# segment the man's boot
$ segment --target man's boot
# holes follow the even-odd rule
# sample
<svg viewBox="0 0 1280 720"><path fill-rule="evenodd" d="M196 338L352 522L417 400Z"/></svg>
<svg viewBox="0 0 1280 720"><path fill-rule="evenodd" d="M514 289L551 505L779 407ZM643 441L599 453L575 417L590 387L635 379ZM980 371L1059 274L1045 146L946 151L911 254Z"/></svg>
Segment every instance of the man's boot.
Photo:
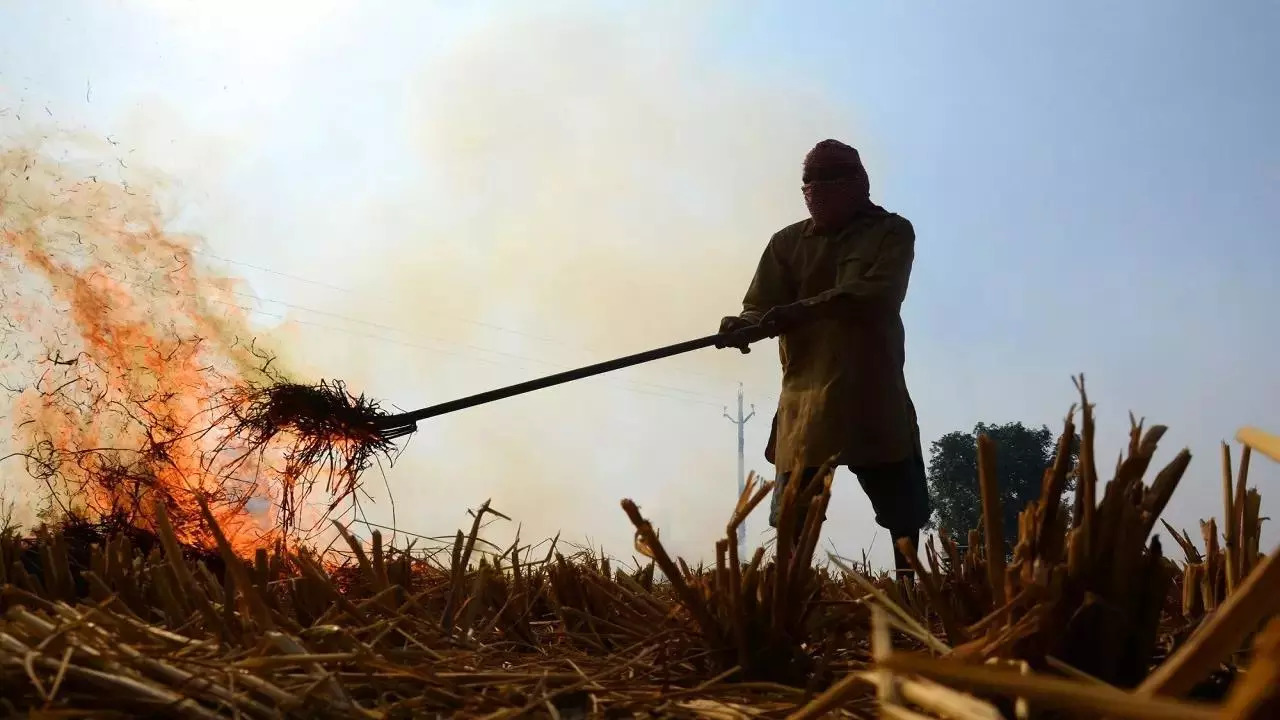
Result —
<svg viewBox="0 0 1280 720"><path fill-rule="evenodd" d="M913 548L917 548L919 543L919 531L911 531L907 532L893 532L893 554L895 565L896 576L899 581L905 581L913 584L916 578L914 569L907 557L898 547L898 540L905 538L911 542Z"/></svg>

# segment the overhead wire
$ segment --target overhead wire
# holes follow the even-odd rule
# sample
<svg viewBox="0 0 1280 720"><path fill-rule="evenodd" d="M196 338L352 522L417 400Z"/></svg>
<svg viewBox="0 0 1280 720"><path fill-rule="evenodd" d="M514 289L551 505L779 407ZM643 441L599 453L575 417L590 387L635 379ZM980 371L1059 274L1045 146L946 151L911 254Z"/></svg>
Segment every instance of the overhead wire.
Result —
<svg viewBox="0 0 1280 720"><path fill-rule="evenodd" d="M206 251L192 249L192 254L210 258L231 264L252 269L322 287L342 292L349 293L353 292L351 289L280 271L267 267L236 260L220 256Z"/></svg>
<svg viewBox="0 0 1280 720"><path fill-rule="evenodd" d="M467 357L491 364L504 365L500 362L398 339L328 325L212 298L198 294L160 288L104 273L114 281L157 292L183 295L214 302L266 317L292 321L299 324L404 347L460 357ZM628 379L625 389L634 393L712 407L724 407L723 402L702 392L665 384ZM402 328L303 305L275 298L265 298L252 293L219 287L219 291L246 298L256 303L272 303L304 312L405 335L414 335ZM192 250L194 254L340 292L354 292L349 289L296 274L284 272L264 265L242 261L201 250ZM433 338L427 338L433 342L460 347L562 370L570 366L503 350ZM499 325L466 318L454 318L463 322L575 349L583 349L576 344L546 337ZM145 268L133 263L116 263L148 276L164 272ZM709 378L715 377L704 373L686 373Z"/></svg>
<svg viewBox="0 0 1280 720"><path fill-rule="evenodd" d="M348 322L409 335L414 333L393 326L305 306L287 301L271 298L264 298L251 293L227 289L221 291L264 303L273 303L299 310ZM500 350L464 343L445 341L438 338L429 338L434 341L465 347L482 352L511 357L525 362L534 363L561 370L571 369L570 366ZM633 380L628 382L661 390L685 394L717 406L722 404L704 393L674 386L646 381ZM459 318L463 321L549 342L574 347L567 343L547 338L542 338L521 331L481 322ZM153 272L129 263L122 263L142 273L153 274ZM246 266L259 268L263 267L244 263ZM383 338L390 342L395 342L388 338ZM272 313L272 317L281 317ZM288 277L301 278L290 275Z"/></svg>
<svg viewBox="0 0 1280 720"><path fill-rule="evenodd" d="M298 318L200 294L163 288L99 271L102 275L115 282L163 294L185 297L227 306L265 317L291 321L303 325L398 346L452 356L499 366L512 366L499 360L379 335ZM628 392L680 402L718 408L724 405L709 397L681 389L634 381L610 381L603 381ZM384 326L279 300L264 300L247 293L224 289L221 291L265 302L272 302L306 312L327 315L352 322L397 330L388 326ZM432 342L463 347L481 352L491 353L530 363L559 367L565 367L543 360L468 344L452 343L431 337ZM687 393L688 397L659 392L635 385L645 385ZM132 266L136 271L148 272L136 266Z"/></svg>
<svg viewBox="0 0 1280 720"><path fill-rule="evenodd" d="M595 352L594 349L580 344L525 331L493 323L454 315L453 319L470 324L580 351ZM263 266L233 260L201 251L198 254L233 264L260 270L314 285L331 288L343 292L355 292L350 289L334 286L298 275L285 273ZM240 293L264 302L276 302L303 310L324 314L353 322L372 325L397 332L408 333L402 329L344 316L330 312L311 309L284 302L261 298L248 293ZM685 369L680 374L705 378L713 380L722 380L714 375ZM670 390L698 395L702 394L681 388L646 382L645 384ZM555 366L563 369L567 366Z"/></svg>

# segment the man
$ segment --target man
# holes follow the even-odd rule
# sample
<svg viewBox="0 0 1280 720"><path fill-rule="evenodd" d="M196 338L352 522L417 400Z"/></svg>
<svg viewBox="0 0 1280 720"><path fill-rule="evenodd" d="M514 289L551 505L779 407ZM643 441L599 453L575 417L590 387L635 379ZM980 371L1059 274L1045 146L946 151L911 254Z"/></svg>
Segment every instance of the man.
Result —
<svg viewBox="0 0 1280 720"><path fill-rule="evenodd" d="M776 528L782 493L789 481L816 482L822 466L846 465L853 471L874 507L877 524L887 529L895 542L894 557L899 577L910 577L910 565L896 547L896 540L907 537L916 546L930 512L917 420L904 378L904 329L900 314L914 257L914 232L911 223L871 202L868 176L856 149L835 140L823 140L808 153L803 164L802 189L810 217L776 232L764 251L743 302L742 314L722 319L720 333L736 333L743 343L728 340L721 346L746 348L746 338L777 334L783 375L782 389L765 455L778 471L769 523Z"/></svg>

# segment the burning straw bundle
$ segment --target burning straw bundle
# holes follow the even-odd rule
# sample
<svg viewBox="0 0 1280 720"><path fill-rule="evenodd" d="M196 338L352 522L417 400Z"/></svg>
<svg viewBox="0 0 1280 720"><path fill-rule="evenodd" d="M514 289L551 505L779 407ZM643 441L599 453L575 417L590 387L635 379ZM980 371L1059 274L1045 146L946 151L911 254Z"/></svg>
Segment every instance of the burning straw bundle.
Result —
<svg viewBox="0 0 1280 720"><path fill-rule="evenodd" d="M342 381L322 382L312 385L284 382L233 388L225 392L223 399L230 426L229 438L234 438L241 459L260 453L278 441L284 441L284 464L280 474L283 480L279 495L280 511L285 527L292 527L301 504L322 478L330 500L328 511L332 511L358 491L360 475L380 456L389 456L393 449L392 441L375 426L375 420L386 415L375 400L349 393Z"/></svg>
<svg viewBox="0 0 1280 720"><path fill-rule="evenodd" d="M305 385L287 381L271 368L274 357L251 346L235 346L240 356L234 370L200 364L203 343L199 337L164 336L164 347L149 364L122 372L84 352L67 359L55 351L44 358L42 373L23 390L17 425L28 447L12 456L24 459L28 473L46 487L51 518L82 516L88 521L125 519L138 528L155 531L150 505L160 500L177 525L182 541L196 539L185 533L201 523L196 495L209 503L215 515L241 547L302 537L324 524L348 500L355 507L363 473L381 457L391 458L393 437L372 424L386 415L375 401L349 393L341 381ZM327 492L327 507L304 520L303 506L317 489ZM254 517L253 502L266 500L275 507ZM180 374L165 372L170 365L184 369ZM259 362L251 377L245 368Z"/></svg>

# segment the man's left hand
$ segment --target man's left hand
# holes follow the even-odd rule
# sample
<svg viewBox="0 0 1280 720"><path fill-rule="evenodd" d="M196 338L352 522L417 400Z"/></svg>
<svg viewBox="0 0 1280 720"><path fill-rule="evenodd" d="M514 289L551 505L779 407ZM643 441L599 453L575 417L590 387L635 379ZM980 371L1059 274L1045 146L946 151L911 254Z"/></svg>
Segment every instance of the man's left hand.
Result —
<svg viewBox="0 0 1280 720"><path fill-rule="evenodd" d="M785 305L777 306L767 311L761 319L760 325L772 332L781 333L803 322L809 316L811 309L808 305L801 303L793 303Z"/></svg>

